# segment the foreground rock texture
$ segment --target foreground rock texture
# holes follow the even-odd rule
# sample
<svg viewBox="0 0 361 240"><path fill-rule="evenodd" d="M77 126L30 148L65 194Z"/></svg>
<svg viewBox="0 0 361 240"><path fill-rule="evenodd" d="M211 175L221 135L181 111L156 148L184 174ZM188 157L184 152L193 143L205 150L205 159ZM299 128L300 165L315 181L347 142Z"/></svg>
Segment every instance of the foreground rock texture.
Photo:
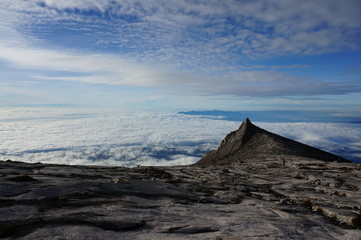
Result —
<svg viewBox="0 0 361 240"><path fill-rule="evenodd" d="M361 166L347 161L336 156L298 143L288 145L290 140L269 133L252 125L252 134L246 133L250 130L243 125L251 124L247 119L240 128L245 134L233 133L227 136L217 152L212 153L217 159L203 158L198 164L191 166L163 167L139 167L133 168L36 164L7 161L0 161L0 238L9 239L212 239L219 240L236 239L361 239ZM291 145L305 150L288 149ZM244 146L252 147L254 156L249 151ZM267 145L257 148L255 142ZM255 137L255 131L264 143ZM306 154L306 150L318 156ZM279 138L286 144L280 145ZM239 149L248 152L242 154Z"/></svg>

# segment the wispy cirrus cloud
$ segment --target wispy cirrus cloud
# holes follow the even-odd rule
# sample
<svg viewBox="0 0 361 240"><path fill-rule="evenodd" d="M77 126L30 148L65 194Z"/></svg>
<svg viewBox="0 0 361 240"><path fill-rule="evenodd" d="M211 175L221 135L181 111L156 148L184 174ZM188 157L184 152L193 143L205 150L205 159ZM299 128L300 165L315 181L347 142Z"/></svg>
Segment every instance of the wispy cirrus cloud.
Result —
<svg viewBox="0 0 361 240"><path fill-rule="evenodd" d="M253 64L253 59L269 59L276 56L303 56L346 51L361 51L359 11L361 6L358 0L334 1L323 0L313 1L277 1L273 0L241 1L228 0L222 1L188 1L184 0L170 1L107 1L90 0L72 1L38 0L34 1L16 0L5 0L1 2L0 15L2 23L0 27L0 59L14 69L32 69L30 79L82 82L87 83L161 88L171 93L182 94L223 95L267 97L279 96L344 94L361 91L359 81L353 74L346 76L342 80L313 77L292 72L291 70L302 68L312 69L311 65L300 62L287 64Z"/></svg>
<svg viewBox="0 0 361 240"><path fill-rule="evenodd" d="M233 58L263 55L314 54L344 50L360 49L359 29L361 25L359 19L360 2L356 0L336 1L323 0L313 1L267 1L263 0L253 1L199 1L195 2L186 0L168 1L100 1L93 0L85 1L25 1L21 0L11 1L6 0L2 3L5 7L2 12L4 20L18 26L23 33L33 34L40 38L46 39L46 34L56 34L59 29L76 30L76 34L61 37L67 39L74 38L73 42L85 40L88 34L93 44L112 45L126 49L131 53L142 54L142 57L157 58L157 61L169 59L183 61L198 57L206 56L214 59ZM15 14L16 18L4 19ZM103 24L108 24L109 28L104 28Z"/></svg>
<svg viewBox="0 0 361 240"><path fill-rule="evenodd" d="M152 67L132 62L123 58L109 54L77 54L57 51L32 48L18 48L5 46L0 44L0 59L6 59L12 67L27 69L37 69L38 71L27 77L37 80L64 81L82 82L96 84L120 85L144 87L157 87L162 88L177 94L185 93L189 94L251 96L259 96L263 97L295 95L323 95L355 92L360 91L360 87L358 83L348 84L337 82L305 81L299 77L295 77L274 71L264 71L254 70L229 72L225 74L216 76L209 74L198 74L170 68L165 70L155 66ZM57 75L50 74L43 71L56 71Z"/></svg>

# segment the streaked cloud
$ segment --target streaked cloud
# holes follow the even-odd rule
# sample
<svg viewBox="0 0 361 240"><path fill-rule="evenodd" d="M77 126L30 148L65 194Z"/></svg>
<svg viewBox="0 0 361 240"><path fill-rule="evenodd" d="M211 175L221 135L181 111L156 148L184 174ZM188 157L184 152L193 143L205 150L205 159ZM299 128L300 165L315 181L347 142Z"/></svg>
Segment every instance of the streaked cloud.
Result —
<svg viewBox="0 0 361 240"><path fill-rule="evenodd" d="M360 4L358 0L332 1L326 0L310 1L268 1L264 0L252 1L188 1L184 0L170 1L99 1L95 0L83 1L43 1L3 0L5 17L14 14L19 15L16 24L24 26L34 24L33 34L37 31L36 25L45 32L52 30L46 28L44 24L57 24L69 30L79 27L76 23L84 23L83 28L78 29L79 33L87 33L87 27L94 31L101 43L114 42L120 45L130 41L136 52L142 51L152 56L164 54L177 54L177 57L195 55L199 53L220 57L223 53L248 54L256 55L273 54L281 55L288 54L310 54L340 51L346 48L351 50L361 48L357 38L360 25L359 16ZM103 23L110 24L113 31L109 29L105 32L95 26Z"/></svg>
<svg viewBox="0 0 361 240"><path fill-rule="evenodd" d="M17 68L30 69L37 69L38 73L33 75L27 76L37 80L48 80L82 82L96 84L120 85L133 86L150 87L154 86L167 89L178 94L182 92L189 94L222 95L257 96L268 97L272 96L303 95L315 95L338 94L356 92L360 92L360 84L356 82L348 83L338 82L312 81L299 77L295 77L274 71L261 71L257 70L241 71L234 71L226 73L220 76L209 74L202 74L192 73L188 71L180 71L172 68L164 69L154 66L152 67L135 63L117 56L109 54L78 54L62 52L55 50L50 50L31 48L17 48L0 44L0 58L9 62L10 66ZM57 71L56 75L45 72L43 71ZM172 88L177 85L176 89Z"/></svg>
<svg viewBox="0 0 361 240"><path fill-rule="evenodd" d="M282 1L271 0L243 1L227 0L223 1L151 0L144 1L112 0L69 0L65 1L41 0L28 1L24 0L3 0L0 4L0 56L1 64L16 71L25 69L23 78L30 80L79 82L83 83L158 88L157 94L164 93L182 95L210 96L214 95L225 96L278 97L300 95L336 95L361 92L359 75L345 71L342 77L327 75L328 71L298 59L289 63L271 63L274 57L304 57L343 52L361 51L361 47L359 14L361 7L359 0L332 1L328 0Z"/></svg>

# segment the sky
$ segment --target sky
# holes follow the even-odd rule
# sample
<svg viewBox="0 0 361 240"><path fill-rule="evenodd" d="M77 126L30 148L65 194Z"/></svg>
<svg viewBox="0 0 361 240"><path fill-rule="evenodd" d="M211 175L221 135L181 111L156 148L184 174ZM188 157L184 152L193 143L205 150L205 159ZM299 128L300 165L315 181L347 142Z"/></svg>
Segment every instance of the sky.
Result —
<svg viewBox="0 0 361 240"><path fill-rule="evenodd" d="M154 110L204 110L209 109L232 110L332 110L338 112L356 112L361 108L361 0L240 0L141 0L0 0L0 107L53 106Z"/></svg>

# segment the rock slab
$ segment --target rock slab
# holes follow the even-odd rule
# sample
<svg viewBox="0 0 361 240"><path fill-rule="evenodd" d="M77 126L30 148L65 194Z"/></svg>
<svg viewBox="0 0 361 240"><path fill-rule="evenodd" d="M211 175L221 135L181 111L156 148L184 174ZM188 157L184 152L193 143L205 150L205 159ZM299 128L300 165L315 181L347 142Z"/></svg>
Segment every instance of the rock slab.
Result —
<svg viewBox="0 0 361 240"><path fill-rule="evenodd" d="M238 130L229 134L222 142L219 148L206 154L199 162L191 166L124 168L120 167L76 166L41 164L32 164L0 160L0 238L5 239L199 239L268 239L361 239L361 166L329 153L277 135L259 128L246 119Z"/></svg>
<svg viewBox="0 0 361 240"><path fill-rule="evenodd" d="M361 166L353 163L331 162L298 158L284 165L277 160L271 160L246 163L236 167L213 166L205 167L188 166L170 167L139 167L133 168L74 166L39 164L30 164L18 162L0 162L0 238L5 239L218 239L360 239L361 215Z"/></svg>

